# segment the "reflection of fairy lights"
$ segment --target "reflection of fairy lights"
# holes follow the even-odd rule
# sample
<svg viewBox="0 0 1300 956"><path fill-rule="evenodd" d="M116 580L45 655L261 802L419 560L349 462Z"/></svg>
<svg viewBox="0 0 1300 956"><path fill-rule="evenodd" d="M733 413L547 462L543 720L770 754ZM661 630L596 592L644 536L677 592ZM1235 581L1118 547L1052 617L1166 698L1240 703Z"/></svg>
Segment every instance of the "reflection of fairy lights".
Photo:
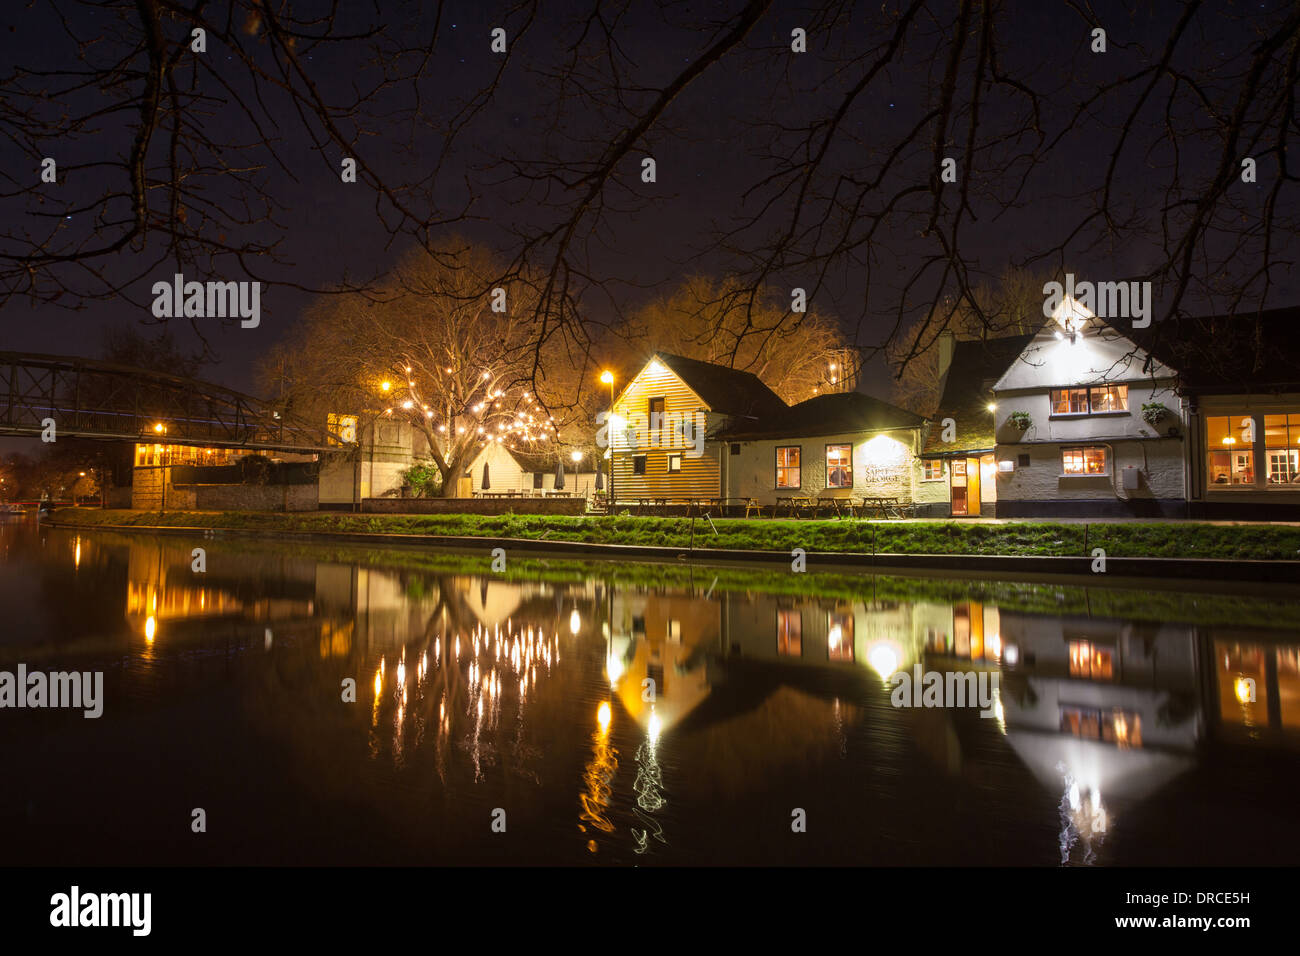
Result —
<svg viewBox="0 0 1300 956"><path fill-rule="evenodd" d="M899 668L899 656L895 649L888 643L881 642L875 645L870 649L867 656L868 662L883 680L888 681Z"/></svg>

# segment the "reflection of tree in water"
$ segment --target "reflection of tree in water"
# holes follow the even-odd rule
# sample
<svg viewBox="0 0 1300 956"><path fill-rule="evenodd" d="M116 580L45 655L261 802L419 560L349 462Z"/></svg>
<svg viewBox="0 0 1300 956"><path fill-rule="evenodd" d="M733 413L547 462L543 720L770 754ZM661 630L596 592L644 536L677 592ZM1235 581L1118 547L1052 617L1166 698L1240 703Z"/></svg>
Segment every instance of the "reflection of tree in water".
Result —
<svg viewBox="0 0 1300 956"><path fill-rule="evenodd" d="M1059 806L1062 829L1059 837L1062 865L1069 863L1072 850L1076 844L1082 844L1083 854L1080 862L1087 866L1095 863L1096 855L1094 844L1098 847L1104 842L1108 824L1106 811L1101 802L1101 795L1081 788L1064 763L1057 763L1057 769L1064 779L1064 791Z"/></svg>
<svg viewBox="0 0 1300 956"><path fill-rule="evenodd" d="M475 782L484 779L484 771L503 762L511 774L539 783L542 750L525 742L524 708L535 688L538 668L549 674L559 648L546 639L540 626L487 628L476 616L459 576L441 575L434 579L436 602L419 637L403 644L397 664L398 679L392 683L393 666L383 659L375 676L377 691L371 738L371 754L376 757L389 745L396 765L405 763L406 735L412 734L411 746L420 747L429 733L433 733L434 763L441 780L445 783L453 740L453 724L461 719L471 721L471 728L454 742L457 752L465 754L473 765ZM513 737L502 747L501 710L511 692L517 695ZM391 742L379 733L379 710L386 702L394 708ZM382 694L392 681L391 697Z"/></svg>

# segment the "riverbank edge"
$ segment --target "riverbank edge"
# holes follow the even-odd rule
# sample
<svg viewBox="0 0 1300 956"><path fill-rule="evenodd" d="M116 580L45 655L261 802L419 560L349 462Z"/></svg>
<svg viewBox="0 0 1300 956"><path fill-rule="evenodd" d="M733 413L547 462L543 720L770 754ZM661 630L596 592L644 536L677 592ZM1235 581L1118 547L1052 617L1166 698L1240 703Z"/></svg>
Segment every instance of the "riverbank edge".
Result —
<svg viewBox="0 0 1300 956"><path fill-rule="evenodd" d="M1094 559L1086 556L1032 556L839 552L806 551L806 567L830 570L838 566L886 572L907 571L957 571L969 573L1092 576L1102 573L1115 578L1177 578L1193 581L1241 581L1292 584L1300 583L1300 561L1206 558L1106 557L1104 573L1092 571ZM723 562L781 564L793 561L790 552L737 549L698 548L690 549L652 545L634 545L542 539L402 533L335 531L294 531L159 525L83 524L51 517L41 523L66 530L133 532L196 537L257 537L302 542L323 541L340 543L431 546L481 552L500 547L518 552L591 557L602 560L639 559L673 563L684 561L705 565Z"/></svg>

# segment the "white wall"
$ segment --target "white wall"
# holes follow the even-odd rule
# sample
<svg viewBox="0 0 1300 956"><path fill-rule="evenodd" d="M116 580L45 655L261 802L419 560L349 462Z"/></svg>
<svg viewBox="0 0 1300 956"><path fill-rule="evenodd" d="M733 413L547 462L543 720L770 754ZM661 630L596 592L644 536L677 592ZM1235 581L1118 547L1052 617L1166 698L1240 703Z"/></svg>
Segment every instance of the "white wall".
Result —
<svg viewBox="0 0 1300 956"><path fill-rule="evenodd" d="M740 454L731 456L728 442L721 445L729 497L753 497L762 504L774 504L777 496L859 497L865 495L895 496L907 501L913 500L919 477L919 461L915 458L920 434L915 429L897 429L885 432L861 432L824 436L740 442ZM826 485L826 445L849 443L852 447L852 488L828 489ZM796 489L776 489L776 447L799 446L801 450L801 486Z"/></svg>
<svg viewBox="0 0 1300 956"><path fill-rule="evenodd" d="M995 460L1015 462L1013 473L999 473L996 482L999 515L1051 513L1053 503L1065 511L1072 502L1111 502L1118 513L1143 512L1144 502L1162 501L1167 508L1185 495L1185 423L1168 369L1153 360L1147 373L1142 372L1147 356L1128 339L1103 326L1084 329L1072 344L1067 337L1058 338L1056 324L1050 322L995 385L998 427ZM1051 398L1052 389L1118 383L1128 387L1128 411L1080 416L1053 416ZM1061 458L1063 447L1095 444L1107 449L1107 475L1065 477ZM1171 411L1157 426L1148 425L1142 417L1142 405L1159 401ZM1011 413L1026 411L1034 423L1023 433L1009 424ZM1123 489L1123 471L1131 466L1141 472L1137 490ZM1019 456L1029 454L1029 467L1019 465Z"/></svg>

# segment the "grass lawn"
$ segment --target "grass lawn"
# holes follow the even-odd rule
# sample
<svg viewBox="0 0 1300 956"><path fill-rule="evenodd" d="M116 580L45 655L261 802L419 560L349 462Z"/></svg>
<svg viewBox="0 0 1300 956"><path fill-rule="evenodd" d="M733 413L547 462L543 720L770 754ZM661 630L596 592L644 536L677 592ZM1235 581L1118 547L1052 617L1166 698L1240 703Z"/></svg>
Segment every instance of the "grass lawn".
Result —
<svg viewBox="0 0 1300 956"><path fill-rule="evenodd" d="M950 521L918 522L844 520L735 519L695 520L694 547L788 552L797 547L812 552L840 552L1036 556L1088 556L1095 547L1104 549L1108 557L1153 557L1300 560L1300 527L1285 525L1219 525L1193 522L1068 524L1035 521L982 524ZM332 513L220 512L150 512L88 509L60 509L54 519L62 524L154 526L247 529L271 532L359 532L529 539L687 548L691 543L691 519L636 516L444 515L363 515Z"/></svg>

